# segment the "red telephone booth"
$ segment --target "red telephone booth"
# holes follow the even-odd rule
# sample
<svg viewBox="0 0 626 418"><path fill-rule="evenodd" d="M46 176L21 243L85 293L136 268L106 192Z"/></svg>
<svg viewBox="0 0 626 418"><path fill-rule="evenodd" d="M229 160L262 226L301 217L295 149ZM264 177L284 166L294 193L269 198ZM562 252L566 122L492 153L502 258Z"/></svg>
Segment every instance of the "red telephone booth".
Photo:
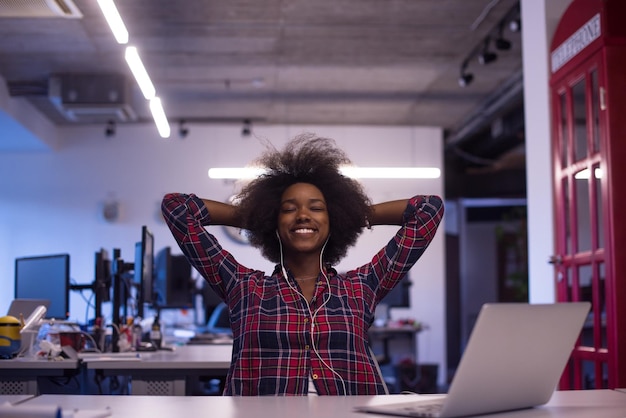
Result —
<svg viewBox="0 0 626 418"><path fill-rule="evenodd" d="M564 14L556 30L551 46L551 68L550 87L553 124L552 149L555 213L555 254L552 260L555 267L557 301L590 301L592 309L560 383L560 389L592 389L626 387L626 213L626 102L626 0L574 0Z"/></svg>

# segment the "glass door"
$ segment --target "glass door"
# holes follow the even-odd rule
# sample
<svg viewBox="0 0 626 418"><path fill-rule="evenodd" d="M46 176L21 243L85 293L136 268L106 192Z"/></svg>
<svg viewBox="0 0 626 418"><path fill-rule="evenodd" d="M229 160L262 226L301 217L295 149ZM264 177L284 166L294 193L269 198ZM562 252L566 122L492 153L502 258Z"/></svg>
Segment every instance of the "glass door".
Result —
<svg viewBox="0 0 626 418"><path fill-rule="evenodd" d="M560 83L552 88L554 126L553 145L556 239L555 255L551 258L555 268L557 300L561 302L578 301L590 301L592 309L560 383L560 389L599 389L608 387L608 359L605 282L609 273L605 237L608 226L605 208L605 194L604 146L602 114L605 107L600 56L596 56L569 73Z"/></svg>

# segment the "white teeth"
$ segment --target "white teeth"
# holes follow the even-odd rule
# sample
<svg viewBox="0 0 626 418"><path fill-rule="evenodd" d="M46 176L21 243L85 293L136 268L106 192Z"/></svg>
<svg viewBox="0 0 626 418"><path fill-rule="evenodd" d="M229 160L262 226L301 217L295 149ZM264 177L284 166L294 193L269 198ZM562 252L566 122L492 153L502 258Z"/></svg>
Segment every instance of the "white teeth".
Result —
<svg viewBox="0 0 626 418"><path fill-rule="evenodd" d="M298 229L293 232L298 233L303 233L301 234L308 233L312 233L315 231L312 229Z"/></svg>

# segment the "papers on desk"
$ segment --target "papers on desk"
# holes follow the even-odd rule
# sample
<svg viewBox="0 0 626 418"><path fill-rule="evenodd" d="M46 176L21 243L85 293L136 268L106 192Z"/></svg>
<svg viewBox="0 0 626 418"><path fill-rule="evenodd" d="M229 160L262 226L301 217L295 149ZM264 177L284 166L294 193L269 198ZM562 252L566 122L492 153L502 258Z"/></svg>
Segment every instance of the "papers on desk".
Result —
<svg viewBox="0 0 626 418"><path fill-rule="evenodd" d="M13 405L9 403L0 404L0 418L18 418L22 417L27 418L103 418L111 416L111 412L109 409L91 410L63 410L59 407L54 405L45 406L41 405L33 405L23 404Z"/></svg>

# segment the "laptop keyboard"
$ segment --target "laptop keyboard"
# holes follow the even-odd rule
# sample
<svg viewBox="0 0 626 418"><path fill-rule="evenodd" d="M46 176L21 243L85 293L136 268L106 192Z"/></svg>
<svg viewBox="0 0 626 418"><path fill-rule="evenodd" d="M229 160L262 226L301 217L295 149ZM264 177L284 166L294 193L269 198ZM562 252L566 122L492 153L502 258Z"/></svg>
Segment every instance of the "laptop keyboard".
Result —
<svg viewBox="0 0 626 418"><path fill-rule="evenodd" d="M440 413L443 406L443 400L437 400L430 402L425 402L421 401L402 404L398 404L395 408L397 412L401 412L405 415L414 417L435 418L440 416Z"/></svg>

